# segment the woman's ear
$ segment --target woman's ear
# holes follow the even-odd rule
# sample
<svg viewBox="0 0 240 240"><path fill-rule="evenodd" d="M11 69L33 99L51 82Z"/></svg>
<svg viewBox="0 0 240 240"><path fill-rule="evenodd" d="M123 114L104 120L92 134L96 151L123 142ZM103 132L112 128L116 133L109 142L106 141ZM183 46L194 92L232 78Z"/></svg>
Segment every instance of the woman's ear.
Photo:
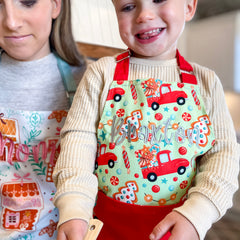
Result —
<svg viewBox="0 0 240 240"><path fill-rule="evenodd" d="M194 16L196 11L197 5L198 0L186 0L185 18L185 20L186 22L191 20Z"/></svg>
<svg viewBox="0 0 240 240"><path fill-rule="evenodd" d="M53 5L52 12L52 18L55 19L58 17L61 11L61 6L62 0L51 0L52 2L52 7Z"/></svg>

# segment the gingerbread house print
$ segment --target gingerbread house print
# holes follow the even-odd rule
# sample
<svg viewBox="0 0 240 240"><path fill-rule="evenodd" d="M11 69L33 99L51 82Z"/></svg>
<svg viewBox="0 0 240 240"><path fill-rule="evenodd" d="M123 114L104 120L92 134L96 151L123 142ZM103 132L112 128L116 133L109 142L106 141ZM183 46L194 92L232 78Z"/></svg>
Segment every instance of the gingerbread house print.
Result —
<svg viewBox="0 0 240 240"><path fill-rule="evenodd" d="M1 190L2 198L2 214L1 218L2 226L5 229L11 230L22 231L35 230L35 225L39 218L40 212L43 207L43 201L38 184L35 182L11 182L2 184Z"/></svg>
<svg viewBox="0 0 240 240"><path fill-rule="evenodd" d="M16 154L16 149L18 146L19 141L20 143L20 136L18 122L16 119L1 118L0 125L0 131L2 135L3 140L7 139L6 138L12 140L14 143L14 148L13 152L12 161L17 161ZM11 143L7 140L6 143L6 145L4 147L3 153L0 157L0 161L7 161L7 159Z"/></svg>

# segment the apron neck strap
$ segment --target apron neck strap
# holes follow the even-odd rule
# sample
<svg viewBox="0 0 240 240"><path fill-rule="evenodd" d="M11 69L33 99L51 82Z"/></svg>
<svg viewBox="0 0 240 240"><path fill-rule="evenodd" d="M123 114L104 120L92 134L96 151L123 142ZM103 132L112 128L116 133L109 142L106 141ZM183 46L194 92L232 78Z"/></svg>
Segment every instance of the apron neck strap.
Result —
<svg viewBox="0 0 240 240"><path fill-rule="evenodd" d="M114 81L119 81L126 80L128 79L129 69L130 51L129 49L127 50L116 57L116 65L114 77Z"/></svg>
<svg viewBox="0 0 240 240"><path fill-rule="evenodd" d="M193 68L192 67L180 54L178 50L177 49L176 54L177 61L179 68L180 74L180 78L183 83L197 84L197 80L193 72Z"/></svg>
<svg viewBox="0 0 240 240"><path fill-rule="evenodd" d="M69 100L71 106L73 99L73 98L76 91L76 84L74 79L72 73L71 69L68 63L59 57L58 54L54 53L56 57L57 61L58 68L60 72L63 82L66 92L67 97Z"/></svg>
<svg viewBox="0 0 240 240"><path fill-rule="evenodd" d="M114 77L114 81L121 81L126 80L128 79L129 69L129 64L130 56L131 54L129 48L128 50L122 53L116 57L116 65ZM177 49L176 54L177 61L179 68L179 72L180 78L183 83L197 84L197 80L193 72L193 68L192 67L180 54L178 50Z"/></svg>
<svg viewBox="0 0 240 240"><path fill-rule="evenodd" d="M0 61L1 63L1 58L3 51L4 50L0 48Z"/></svg>

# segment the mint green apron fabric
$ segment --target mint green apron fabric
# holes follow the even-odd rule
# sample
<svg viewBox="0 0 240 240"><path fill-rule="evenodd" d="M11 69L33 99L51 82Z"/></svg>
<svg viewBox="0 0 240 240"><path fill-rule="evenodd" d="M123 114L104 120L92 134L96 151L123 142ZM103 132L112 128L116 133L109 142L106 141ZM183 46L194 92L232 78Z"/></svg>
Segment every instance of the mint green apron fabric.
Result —
<svg viewBox="0 0 240 240"><path fill-rule="evenodd" d="M99 187L107 196L119 201L131 204L158 206L170 205L182 202L186 199L188 190L192 185L197 170L196 165L197 158L208 151L214 143L214 135L211 122L205 110L198 85L190 80L172 83L168 83L161 79L148 78L132 80L120 78L112 82L98 129L98 152L95 173L98 177ZM125 56L121 57L117 65L129 60ZM127 76L127 66L119 76Z"/></svg>

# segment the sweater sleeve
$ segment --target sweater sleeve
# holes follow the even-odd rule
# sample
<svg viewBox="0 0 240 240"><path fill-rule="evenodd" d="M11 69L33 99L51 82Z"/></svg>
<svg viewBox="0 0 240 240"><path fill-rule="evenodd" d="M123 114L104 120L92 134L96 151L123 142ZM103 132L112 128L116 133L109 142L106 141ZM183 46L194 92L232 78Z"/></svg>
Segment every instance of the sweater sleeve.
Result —
<svg viewBox="0 0 240 240"><path fill-rule="evenodd" d="M210 104L208 113L212 123L216 140L215 144L212 149L205 154L198 162L199 167L195 182L195 186L190 189L188 198L184 205L176 209L174 209L190 220L198 232L200 239L204 239L206 233L213 223L220 219L225 214L226 210L232 206L232 198L234 193L238 187L238 183L237 178L239 170L239 146L236 140L236 136L232 120L225 101L224 92L222 86L218 78L214 73L214 83L208 92L210 93L208 104Z"/></svg>
<svg viewBox="0 0 240 240"><path fill-rule="evenodd" d="M53 179L57 189L54 199L54 204L59 210L59 225L71 219L82 219L88 222L92 216L92 211L94 206L98 185L96 176L93 173L94 169L97 146L96 130L98 126L99 118L99 108L103 85L103 77L96 64L93 63L89 65L79 85L73 101L72 106L69 112L64 126L61 132L61 151L53 173Z"/></svg>

